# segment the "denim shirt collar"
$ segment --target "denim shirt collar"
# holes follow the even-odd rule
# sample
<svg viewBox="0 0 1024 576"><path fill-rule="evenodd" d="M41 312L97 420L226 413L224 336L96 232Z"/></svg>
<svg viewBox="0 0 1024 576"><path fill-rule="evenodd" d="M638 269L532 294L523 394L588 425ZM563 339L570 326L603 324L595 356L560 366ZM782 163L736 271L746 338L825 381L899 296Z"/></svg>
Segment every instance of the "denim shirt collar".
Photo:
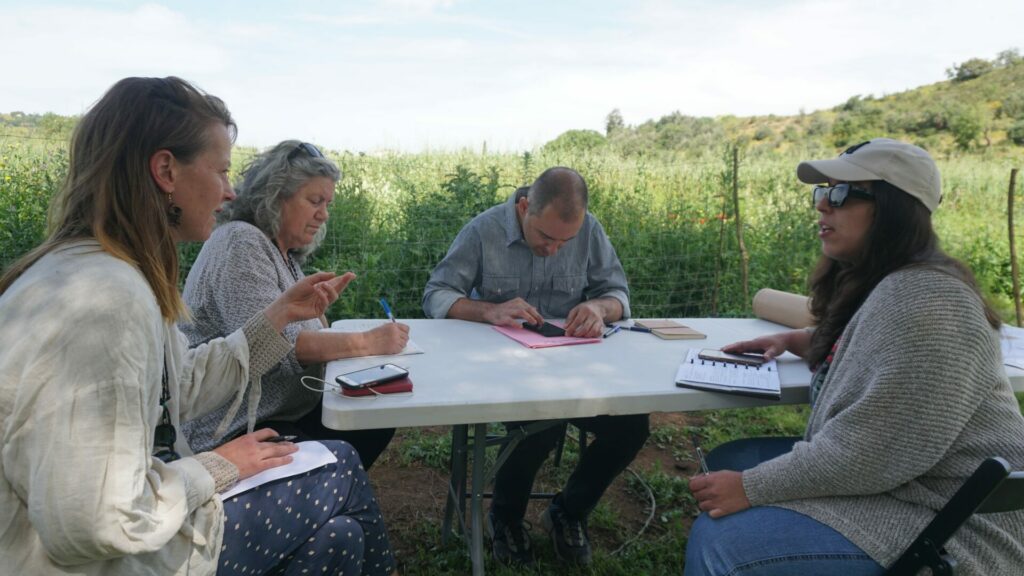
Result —
<svg viewBox="0 0 1024 576"><path fill-rule="evenodd" d="M514 192L504 206L505 215L504 224L506 239L506 246L510 246L518 241L525 242L521 225L518 219L516 208L517 194Z"/></svg>

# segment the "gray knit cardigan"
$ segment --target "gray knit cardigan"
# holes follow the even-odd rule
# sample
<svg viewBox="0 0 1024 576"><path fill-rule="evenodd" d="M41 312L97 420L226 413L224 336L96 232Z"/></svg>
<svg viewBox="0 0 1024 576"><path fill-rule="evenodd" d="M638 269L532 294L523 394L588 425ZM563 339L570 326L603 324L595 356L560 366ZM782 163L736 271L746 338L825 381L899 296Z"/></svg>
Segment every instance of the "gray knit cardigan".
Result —
<svg viewBox="0 0 1024 576"><path fill-rule="evenodd" d="M192 322L178 326L194 346L228 334L245 324L248 319L265 308L304 275L298 266L286 260L272 241L254 225L235 220L218 226L203 246L187 277L183 296L192 313ZM262 377L262 389L256 413L256 421L277 420L293 421L316 407L321 395L305 388L298 381L303 374L321 376L323 368L320 364L301 366L293 349L277 366ZM214 432L229 407L225 405L204 416L183 424L182 428L193 450L198 452L212 449L227 439L247 431L248 395L222 437L215 437ZM288 324L282 334L294 345L301 330L318 330L324 326L318 319Z"/></svg>
<svg viewBox="0 0 1024 576"><path fill-rule="evenodd" d="M1017 469L1024 469L1024 421L1003 370L998 335L985 321L981 301L962 281L935 268L915 267L889 274L872 292L844 330L826 380L810 416L804 440L795 444L792 452L743 472L743 486L752 505L774 505L803 513L837 530L885 567L891 564L985 457L1003 456ZM1024 574L1024 512L972 516L946 546L959 563L958 573L982 575Z"/></svg>

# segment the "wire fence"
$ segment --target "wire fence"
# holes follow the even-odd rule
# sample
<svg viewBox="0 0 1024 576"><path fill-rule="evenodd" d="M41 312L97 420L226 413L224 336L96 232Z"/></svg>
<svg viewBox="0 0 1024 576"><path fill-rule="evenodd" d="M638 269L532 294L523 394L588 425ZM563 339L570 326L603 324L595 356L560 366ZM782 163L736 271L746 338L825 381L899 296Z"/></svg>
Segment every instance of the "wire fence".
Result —
<svg viewBox="0 0 1024 576"><path fill-rule="evenodd" d="M422 318L421 297L431 270L444 255L460 228L480 211L505 200L519 186L528 184L544 169L555 164L574 167L589 181L590 208L609 234L627 274L635 317L748 316L751 295L761 287L801 292L819 252L814 212L806 189L793 178L794 158L739 158L735 168L725 147L718 153L696 163L663 159L623 158L607 154L482 154L471 152L416 154L330 154L343 171L329 221L327 239L305 267L311 270L354 271L359 277L328 313L330 318L378 317L377 299L386 295L399 317ZM972 265L988 295L1012 310L1005 215L1004 167L967 159L942 165L947 193L935 222L952 253ZM43 240L46 205L60 184L67 167L66 148L58 142L0 139L0 264L5 266ZM186 274L200 246L182 247L182 279ZM238 171L254 153L254 149L238 148L233 163ZM737 239L737 205L748 260L745 264Z"/></svg>

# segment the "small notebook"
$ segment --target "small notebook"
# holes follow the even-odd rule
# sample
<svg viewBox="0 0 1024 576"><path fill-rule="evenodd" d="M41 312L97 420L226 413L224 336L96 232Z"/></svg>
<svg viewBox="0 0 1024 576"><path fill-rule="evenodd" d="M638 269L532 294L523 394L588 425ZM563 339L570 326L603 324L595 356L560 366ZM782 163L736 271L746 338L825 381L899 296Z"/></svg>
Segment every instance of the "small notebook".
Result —
<svg viewBox="0 0 1024 576"><path fill-rule="evenodd" d="M598 343L602 342L602 338L598 337L594 338L582 338L566 336L552 337L546 337L536 332L521 328L511 328L503 326L493 326L493 328L499 332L523 345L533 349L570 345ZM563 322L556 321L551 323L561 327L565 327Z"/></svg>
<svg viewBox="0 0 1024 576"><path fill-rule="evenodd" d="M767 361L759 366L751 366L718 361L701 360L698 356L699 350L694 348L689 350L686 358L677 371L676 385L680 387L758 397L777 400L781 400L781 386L778 373L776 360Z"/></svg>
<svg viewBox="0 0 1024 576"><path fill-rule="evenodd" d="M706 335L690 327L684 325L672 320L662 319L647 319L643 320L635 320L634 325L650 329L652 334L663 339L705 339Z"/></svg>
<svg viewBox="0 0 1024 576"><path fill-rule="evenodd" d="M342 387L339 391L343 396L350 397L359 397L405 393L409 393L413 391L413 384L409 376L370 387L352 390Z"/></svg>

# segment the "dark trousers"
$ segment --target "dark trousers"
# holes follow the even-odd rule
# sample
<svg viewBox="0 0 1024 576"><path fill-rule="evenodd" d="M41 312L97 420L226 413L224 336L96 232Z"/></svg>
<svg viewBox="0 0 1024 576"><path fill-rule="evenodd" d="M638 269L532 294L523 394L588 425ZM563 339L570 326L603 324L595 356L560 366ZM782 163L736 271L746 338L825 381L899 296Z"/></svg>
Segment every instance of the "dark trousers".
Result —
<svg viewBox="0 0 1024 576"><path fill-rule="evenodd" d="M388 445L395 433L395 428L364 430L349 430L345 431L328 428L322 424L322 399L315 408L294 422L284 421L269 421L258 423L257 428L271 427L281 435L294 435L298 437L296 441L319 440L344 440L353 446L358 453L365 469L368 471Z"/></svg>
<svg viewBox="0 0 1024 576"><path fill-rule="evenodd" d="M595 437L582 454L559 498L559 503L569 517L582 520L588 516L612 482L632 461L643 446L649 435L649 415L603 416L568 420L583 431L593 433ZM523 520L536 474L564 432L562 426L556 425L526 437L517 445L496 475L491 508L497 518L506 523L514 523ZM509 429L531 422L509 422L504 425Z"/></svg>

